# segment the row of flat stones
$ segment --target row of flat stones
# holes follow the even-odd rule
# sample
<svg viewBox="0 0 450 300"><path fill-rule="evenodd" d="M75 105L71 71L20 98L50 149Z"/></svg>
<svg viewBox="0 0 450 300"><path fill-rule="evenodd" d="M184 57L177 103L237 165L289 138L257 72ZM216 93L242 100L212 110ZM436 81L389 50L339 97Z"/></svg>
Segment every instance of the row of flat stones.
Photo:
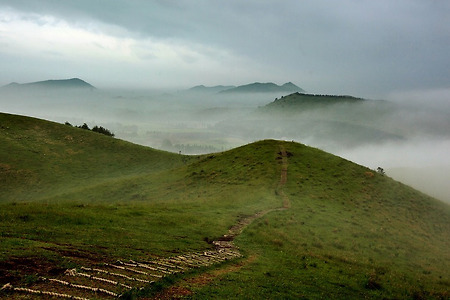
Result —
<svg viewBox="0 0 450 300"><path fill-rule="evenodd" d="M123 292L136 288L141 288L146 285L151 284L168 275L185 272L190 269L209 266L240 257L240 252L234 247L225 247L229 245L216 245L217 250L197 252L166 258L144 262L128 261L129 262L118 261L115 263L106 263L97 267L82 267L66 270L64 280L61 279L40 277L40 279L53 285L65 286L71 289L80 290L94 293L96 298L102 297L106 298L115 297L120 297ZM87 300L87 298L60 292L50 291L20 287L17 287L7 284L1 288L6 291L26 293L43 296L51 296L57 298L63 298L79 300ZM71 277L83 278L89 280L89 285L77 284L70 281ZM100 283L104 285L113 286L107 289L99 287L94 283Z"/></svg>

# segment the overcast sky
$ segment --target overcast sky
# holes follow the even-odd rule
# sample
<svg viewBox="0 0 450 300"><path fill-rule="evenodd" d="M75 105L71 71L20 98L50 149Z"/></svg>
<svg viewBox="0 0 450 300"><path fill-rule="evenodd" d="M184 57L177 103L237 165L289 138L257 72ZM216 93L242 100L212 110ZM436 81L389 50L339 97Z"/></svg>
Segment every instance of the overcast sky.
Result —
<svg viewBox="0 0 450 300"><path fill-rule="evenodd" d="M415 90L450 90L450 1L446 0L323 0L306 1L222 0L79 0L75 1L57 0L0 0L0 86L14 81L20 83L51 79L79 77L100 88L115 87L144 88L186 88L196 85L238 85L253 82L274 82L278 84L291 81L312 93L348 94L376 98L399 92Z"/></svg>

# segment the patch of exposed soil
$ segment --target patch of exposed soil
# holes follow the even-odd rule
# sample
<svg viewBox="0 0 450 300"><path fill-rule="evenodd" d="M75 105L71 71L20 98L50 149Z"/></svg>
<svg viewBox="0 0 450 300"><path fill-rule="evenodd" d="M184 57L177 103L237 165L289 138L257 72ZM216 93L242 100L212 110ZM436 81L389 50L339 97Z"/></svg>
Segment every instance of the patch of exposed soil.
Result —
<svg viewBox="0 0 450 300"><path fill-rule="evenodd" d="M65 246L64 248L60 248L44 247L43 249L50 251L56 252L57 253L61 256L70 258L71 260L75 260L90 261L94 263L107 260L107 257L99 253L83 250L70 246ZM95 247L97 248L101 251L102 247Z"/></svg>
<svg viewBox="0 0 450 300"><path fill-rule="evenodd" d="M12 257L5 261L0 261L0 285L8 283L14 284L21 283L27 278L31 280L32 278L42 276L57 276L62 274L66 269L65 267L59 266L57 262L46 259L42 257ZM70 246L66 246L63 248L44 247L43 249L57 253L57 257L64 259L66 258L73 263L83 264L86 265L97 264L108 260L108 258L100 254L88 251L81 250Z"/></svg>
<svg viewBox="0 0 450 300"><path fill-rule="evenodd" d="M44 275L57 275L64 272L65 269L56 267L54 262L49 261L42 258L34 257L24 258L18 257L14 257L6 261L0 261L0 284L1 286L7 283L15 283L19 282L26 276L37 276L37 274Z"/></svg>
<svg viewBox="0 0 450 300"><path fill-rule="evenodd" d="M163 300L170 299L180 299L185 298L188 296L192 295L193 293L192 291L184 287L178 286L172 286L163 293L156 295L153 299Z"/></svg>

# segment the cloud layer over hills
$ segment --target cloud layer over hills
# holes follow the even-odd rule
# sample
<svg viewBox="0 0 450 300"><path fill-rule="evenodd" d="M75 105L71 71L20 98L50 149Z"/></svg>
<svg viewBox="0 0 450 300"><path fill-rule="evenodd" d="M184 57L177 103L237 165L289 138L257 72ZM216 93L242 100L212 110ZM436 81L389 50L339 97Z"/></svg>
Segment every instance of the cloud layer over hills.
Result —
<svg viewBox="0 0 450 300"><path fill-rule="evenodd" d="M37 81L43 78L67 78L76 76L105 87L152 88L186 88L200 84L211 86L220 84L240 85L246 82L300 82L304 89L314 93L351 94L369 98L382 98L391 92L449 87L450 26L447 19L450 12L450 3L446 1L349 1L324 0L311 2L285 1L157 1L63 1L0 0L0 62L2 69L0 84Z"/></svg>

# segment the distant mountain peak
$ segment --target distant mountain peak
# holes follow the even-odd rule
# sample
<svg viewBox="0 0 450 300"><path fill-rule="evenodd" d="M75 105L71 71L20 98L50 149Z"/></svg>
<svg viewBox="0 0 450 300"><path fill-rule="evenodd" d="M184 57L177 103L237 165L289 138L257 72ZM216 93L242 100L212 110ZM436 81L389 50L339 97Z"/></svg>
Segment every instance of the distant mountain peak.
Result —
<svg viewBox="0 0 450 300"><path fill-rule="evenodd" d="M224 91L230 89L235 88L235 86L225 86L221 85L211 86L210 87L203 85L197 85L187 90L188 92L205 93L216 93Z"/></svg>
<svg viewBox="0 0 450 300"><path fill-rule="evenodd" d="M79 78L72 78L68 79L61 79L40 81L28 83L21 84L13 82L3 87L5 88L23 89L33 89L35 88L50 89L95 89L94 86Z"/></svg>
<svg viewBox="0 0 450 300"><path fill-rule="evenodd" d="M2 87L5 87L3 88L12 87L16 87L20 85L20 84L16 82L12 82L8 84Z"/></svg>
<svg viewBox="0 0 450 300"><path fill-rule="evenodd" d="M286 87L291 87L300 88L291 82L288 82L284 84L281 86Z"/></svg>
<svg viewBox="0 0 450 300"><path fill-rule="evenodd" d="M239 86L235 88L229 89L222 92L223 93L277 93L282 92L282 93L286 92L290 93L297 92L306 92L302 89L291 82L288 82L282 85L281 86L271 82L264 83L258 82L248 84Z"/></svg>

